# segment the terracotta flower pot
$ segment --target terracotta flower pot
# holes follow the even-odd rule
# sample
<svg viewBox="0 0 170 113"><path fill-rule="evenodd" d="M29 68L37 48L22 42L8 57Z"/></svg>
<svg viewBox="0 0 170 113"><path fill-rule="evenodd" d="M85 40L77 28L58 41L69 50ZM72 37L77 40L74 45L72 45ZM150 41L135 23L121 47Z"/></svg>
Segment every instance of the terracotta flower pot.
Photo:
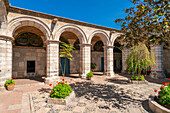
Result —
<svg viewBox="0 0 170 113"><path fill-rule="evenodd" d="M8 91L12 91L14 88L14 84L10 84L7 86L6 87Z"/></svg>
<svg viewBox="0 0 170 113"><path fill-rule="evenodd" d="M88 77L88 80L91 80L92 77Z"/></svg>

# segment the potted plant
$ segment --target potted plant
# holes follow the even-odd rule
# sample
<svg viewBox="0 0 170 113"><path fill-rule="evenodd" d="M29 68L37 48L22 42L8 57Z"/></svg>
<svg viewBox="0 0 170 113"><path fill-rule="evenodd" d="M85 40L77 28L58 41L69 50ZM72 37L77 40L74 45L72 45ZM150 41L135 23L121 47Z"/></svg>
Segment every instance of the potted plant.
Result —
<svg viewBox="0 0 170 113"><path fill-rule="evenodd" d="M96 63L91 63L91 71L95 71L94 70L96 67Z"/></svg>
<svg viewBox="0 0 170 113"><path fill-rule="evenodd" d="M47 99L47 103L54 104L65 105L72 99L70 98L74 98L75 97L75 93L74 92L69 84L67 84L67 80L66 82L63 78L61 82L59 82L57 81L56 85L50 84L48 85L53 87L51 91L49 97L51 97Z"/></svg>
<svg viewBox="0 0 170 113"><path fill-rule="evenodd" d="M164 84L160 87L160 91L159 91L155 89L154 88L154 92L159 92L154 96L156 97L150 97L149 102L149 106L153 112L157 113L159 112L166 113L170 112L170 82L168 83L163 82L162 84ZM169 79L170 81L170 78Z"/></svg>
<svg viewBox="0 0 170 113"><path fill-rule="evenodd" d="M12 79L8 79L5 83L6 88L9 92L10 91L14 89L14 85L17 83L13 80L13 77Z"/></svg>
<svg viewBox="0 0 170 113"><path fill-rule="evenodd" d="M92 80L91 79L93 76L93 72L91 71L87 74L88 80Z"/></svg>

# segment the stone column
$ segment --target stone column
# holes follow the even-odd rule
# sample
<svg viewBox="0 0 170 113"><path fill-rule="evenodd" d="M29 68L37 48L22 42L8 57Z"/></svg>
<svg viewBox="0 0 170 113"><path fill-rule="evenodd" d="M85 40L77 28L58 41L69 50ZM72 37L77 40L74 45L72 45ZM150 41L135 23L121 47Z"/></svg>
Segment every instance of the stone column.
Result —
<svg viewBox="0 0 170 113"><path fill-rule="evenodd" d="M151 77L155 78L159 78L157 79L161 78L165 78L165 76L163 68L163 46L153 46L155 47L151 47L151 53L152 51L155 57L155 60L156 66L152 67Z"/></svg>
<svg viewBox="0 0 170 113"><path fill-rule="evenodd" d="M12 39L13 39L12 37L2 36L0 34L0 90L3 90L4 89L4 85L5 81L12 78Z"/></svg>
<svg viewBox="0 0 170 113"><path fill-rule="evenodd" d="M48 84L52 83L58 79L59 79L59 41L47 41L46 52L47 53L46 60L46 74L45 83Z"/></svg>
<svg viewBox="0 0 170 113"><path fill-rule="evenodd" d="M114 67L113 62L114 61L113 58L113 48L115 47L111 46L104 46L104 74L108 76L114 76L114 70L113 72Z"/></svg>
<svg viewBox="0 0 170 113"><path fill-rule="evenodd" d="M86 74L90 72L91 68L91 44L80 44L80 77L84 79L88 78L87 77L87 75Z"/></svg>
<svg viewBox="0 0 170 113"><path fill-rule="evenodd" d="M127 66L126 61L128 57L129 49L125 48L123 48L122 55L122 71L123 73L126 72Z"/></svg>

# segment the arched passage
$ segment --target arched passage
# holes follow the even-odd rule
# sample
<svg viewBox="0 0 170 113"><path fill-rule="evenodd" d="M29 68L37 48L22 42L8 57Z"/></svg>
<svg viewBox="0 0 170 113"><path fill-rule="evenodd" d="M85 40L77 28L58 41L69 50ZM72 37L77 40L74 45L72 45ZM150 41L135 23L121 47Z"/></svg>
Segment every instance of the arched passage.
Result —
<svg viewBox="0 0 170 113"><path fill-rule="evenodd" d="M70 31L64 31L60 36L60 41L65 42L65 43L74 45L75 49L71 52L72 56L72 60L70 60L66 58L60 58L60 76L64 71L64 67L65 69L65 73L66 75L70 75L70 76L74 74L75 75L76 73L77 78L80 72L80 49L79 45L80 43L79 39L76 34ZM65 63L67 64L64 64Z"/></svg>
<svg viewBox="0 0 170 113"><path fill-rule="evenodd" d="M13 33L13 36L15 40L13 42L13 52L12 74L13 78L20 78L27 77L25 78L32 77L40 77L44 75L46 75L46 48L44 42L46 41L45 34L45 33L35 27L31 26L23 26L15 29Z"/></svg>
<svg viewBox="0 0 170 113"><path fill-rule="evenodd" d="M93 68L93 65L96 65L94 71L97 74L104 74L102 73L106 71L106 65L107 59L105 53L106 55L105 51L106 52L104 48L104 46L108 46L110 44L109 39L109 38L106 33L105 33L101 31L96 31L92 33L89 38L88 42L92 44L91 49L91 68Z"/></svg>

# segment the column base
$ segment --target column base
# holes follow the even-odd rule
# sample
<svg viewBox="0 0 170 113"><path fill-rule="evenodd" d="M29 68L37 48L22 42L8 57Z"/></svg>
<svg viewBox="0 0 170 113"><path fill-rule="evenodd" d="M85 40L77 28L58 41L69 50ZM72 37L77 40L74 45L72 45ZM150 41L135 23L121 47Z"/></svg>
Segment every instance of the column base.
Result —
<svg viewBox="0 0 170 113"><path fill-rule="evenodd" d="M59 81L60 80L59 76L52 76L54 77L49 77L45 78L45 82L44 80L45 84L51 84L57 81L58 80Z"/></svg>
<svg viewBox="0 0 170 113"><path fill-rule="evenodd" d="M152 71L150 75L151 78L162 79L162 78L166 78L165 74L163 73L165 72L159 71Z"/></svg>
<svg viewBox="0 0 170 113"><path fill-rule="evenodd" d="M79 74L79 76L83 79L87 79L87 75L85 74Z"/></svg>
<svg viewBox="0 0 170 113"><path fill-rule="evenodd" d="M104 72L104 75L112 77L115 75L114 72Z"/></svg>

